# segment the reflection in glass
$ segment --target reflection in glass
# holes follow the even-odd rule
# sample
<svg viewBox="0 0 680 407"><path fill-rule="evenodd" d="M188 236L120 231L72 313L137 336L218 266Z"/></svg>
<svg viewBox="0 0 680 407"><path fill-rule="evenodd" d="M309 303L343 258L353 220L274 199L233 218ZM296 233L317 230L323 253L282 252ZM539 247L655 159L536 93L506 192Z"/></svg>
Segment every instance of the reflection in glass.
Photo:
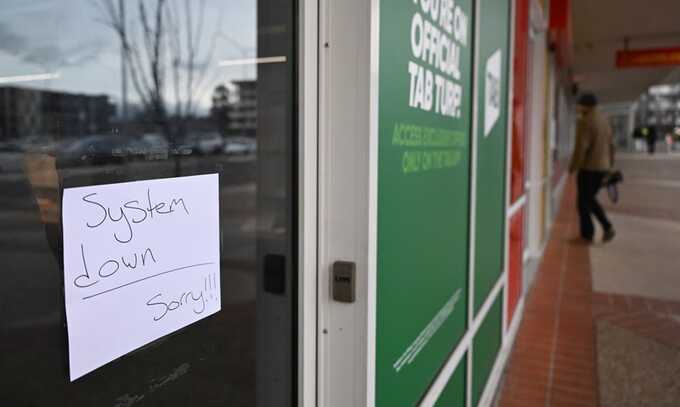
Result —
<svg viewBox="0 0 680 407"><path fill-rule="evenodd" d="M143 400L154 405L289 405L293 399L292 289L294 281L290 273L286 275L284 295L263 291L263 257L274 254L285 257L285 269L292 270L292 139L294 119L293 69L291 61L294 28L292 0L65 0L5 0L0 15L0 256L4 265L0 290L0 366L0 399L14 405L135 405ZM74 383L68 383L61 250L60 202L63 188L197 174L220 173L220 213L223 307L220 313L113 362Z"/></svg>

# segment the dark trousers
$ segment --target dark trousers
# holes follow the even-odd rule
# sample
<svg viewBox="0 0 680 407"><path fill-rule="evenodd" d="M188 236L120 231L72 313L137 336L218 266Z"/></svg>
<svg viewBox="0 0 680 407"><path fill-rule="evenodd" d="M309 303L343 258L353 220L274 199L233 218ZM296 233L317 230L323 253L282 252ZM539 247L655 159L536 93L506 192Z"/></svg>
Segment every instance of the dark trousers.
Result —
<svg viewBox="0 0 680 407"><path fill-rule="evenodd" d="M649 140L647 141L648 149L648 153L650 154L654 154L655 152L656 140Z"/></svg>
<svg viewBox="0 0 680 407"><path fill-rule="evenodd" d="M603 171L597 171L579 170L577 177L578 196L577 201L580 223L580 231L581 237L588 239L592 239L594 234L594 226L592 221L591 214L594 215L602 226L604 230L609 230L612 226L596 198L598 192L602 185L602 182L607 173Z"/></svg>

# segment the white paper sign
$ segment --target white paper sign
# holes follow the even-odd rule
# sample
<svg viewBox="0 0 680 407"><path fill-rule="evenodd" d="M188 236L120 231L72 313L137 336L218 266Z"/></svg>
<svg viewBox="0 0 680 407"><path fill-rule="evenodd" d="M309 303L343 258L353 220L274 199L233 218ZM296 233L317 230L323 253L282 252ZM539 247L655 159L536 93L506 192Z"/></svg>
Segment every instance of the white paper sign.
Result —
<svg viewBox="0 0 680 407"><path fill-rule="evenodd" d="M498 48L488 59L486 63L485 90L485 104L484 135L486 138L490 133L498 120L500 116L501 102L501 96L502 74L501 70L502 60L502 52Z"/></svg>
<svg viewBox="0 0 680 407"><path fill-rule="evenodd" d="M218 174L204 175L64 189L63 201L64 281L69 351L70 377L72 381L125 354L221 310L220 284L219 209Z"/></svg>

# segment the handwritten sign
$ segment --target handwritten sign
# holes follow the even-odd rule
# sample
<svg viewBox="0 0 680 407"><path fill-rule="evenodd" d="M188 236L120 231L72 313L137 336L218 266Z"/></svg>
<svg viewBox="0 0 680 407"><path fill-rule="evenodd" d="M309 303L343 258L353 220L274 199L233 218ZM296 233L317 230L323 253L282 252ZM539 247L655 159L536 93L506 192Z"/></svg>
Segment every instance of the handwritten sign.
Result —
<svg viewBox="0 0 680 407"><path fill-rule="evenodd" d="M144 345L219 311L221 307L220 286L219 207L218 174L142 181L64 189L63 201L64 281L69 351L70 377L72 381Z"/></svg>

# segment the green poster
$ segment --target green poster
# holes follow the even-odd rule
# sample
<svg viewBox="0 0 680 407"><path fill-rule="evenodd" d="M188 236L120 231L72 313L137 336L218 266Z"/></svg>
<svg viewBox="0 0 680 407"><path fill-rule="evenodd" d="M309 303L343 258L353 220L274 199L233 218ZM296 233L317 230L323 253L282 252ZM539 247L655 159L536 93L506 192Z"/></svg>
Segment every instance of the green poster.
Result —
<svg viewBox="0 0 680 407"><path fill-rule="evenodd" d="M380 4L379 85L379 136L377 306L376 401L378 406L413 406L421 398L464 333L467 319L467 286L469 215L469 165L471 126L473 23L472 0L382 0Z"/></svg>
<svg viewBox="0 0 680 407"><path fill-rule="evenodd" d="M475 293L474 297L475 313L479 310L500 276L503 266L505 210L505 181L508 96L508 71L510 19L510 0L480 0L479 31L479 62L477 67L478 81L477 87L478 101L476 203L475 242Z"/></svg>

